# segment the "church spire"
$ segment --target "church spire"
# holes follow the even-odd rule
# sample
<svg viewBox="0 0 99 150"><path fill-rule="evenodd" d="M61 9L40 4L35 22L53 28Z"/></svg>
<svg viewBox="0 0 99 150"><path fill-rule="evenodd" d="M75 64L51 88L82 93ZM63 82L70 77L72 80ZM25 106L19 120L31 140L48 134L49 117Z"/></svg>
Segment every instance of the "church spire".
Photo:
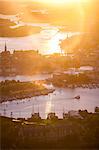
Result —
<svg viewBox="0 0 99 150"><path fill-rule="evenodd" d="M7 50L7 46L5 41L5 53Z"/></svg>

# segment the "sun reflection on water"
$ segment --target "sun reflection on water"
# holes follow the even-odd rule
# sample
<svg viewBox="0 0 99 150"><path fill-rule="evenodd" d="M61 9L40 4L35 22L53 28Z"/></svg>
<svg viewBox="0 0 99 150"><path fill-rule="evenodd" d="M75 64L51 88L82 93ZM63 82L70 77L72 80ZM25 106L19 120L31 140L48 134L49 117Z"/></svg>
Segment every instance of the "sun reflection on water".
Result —
<svg viewBox="0 0 99 150"><path fill-rule="evenodd" d="M52 95L49 95L49 99L46 103L45 110L46 118L47 116L51 111L52 113L52 106L53 108L52 99Z"/></svg>

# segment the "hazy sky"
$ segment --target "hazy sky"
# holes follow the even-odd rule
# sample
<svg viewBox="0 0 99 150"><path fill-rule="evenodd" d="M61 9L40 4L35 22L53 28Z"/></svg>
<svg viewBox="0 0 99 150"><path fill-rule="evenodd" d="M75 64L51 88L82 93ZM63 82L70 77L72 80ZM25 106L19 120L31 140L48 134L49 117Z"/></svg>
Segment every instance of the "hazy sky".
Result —
<svg viewBox="0 0 99 150"><path fill-rule="evenodd" d="M51 2L49 3L54 2L56 3L57 1L57 3L70 2L89 2L94 0L15 0L14 1L23 2L27 2L31 1L40 2ZM13 1L13 0L0 0L1 1Z"/></svg>

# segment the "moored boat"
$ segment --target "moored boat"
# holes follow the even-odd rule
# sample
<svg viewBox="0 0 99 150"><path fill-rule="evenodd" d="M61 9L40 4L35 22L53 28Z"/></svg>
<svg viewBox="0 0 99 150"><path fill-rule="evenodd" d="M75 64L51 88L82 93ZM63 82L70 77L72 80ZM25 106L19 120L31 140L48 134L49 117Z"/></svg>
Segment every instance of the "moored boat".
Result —
<svg viewBox="0 0 99 150"><path fill-rule="evenodd" d="M80 95L78 95L73 98L77 99L80 99Z"/></svg>

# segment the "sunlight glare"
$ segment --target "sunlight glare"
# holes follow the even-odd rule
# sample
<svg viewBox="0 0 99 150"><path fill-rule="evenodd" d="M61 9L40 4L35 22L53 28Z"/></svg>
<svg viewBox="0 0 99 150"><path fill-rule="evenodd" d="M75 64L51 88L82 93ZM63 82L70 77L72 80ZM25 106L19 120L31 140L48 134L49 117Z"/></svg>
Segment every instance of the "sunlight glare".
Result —
<svg viewBox="0 0 99 150"><path fill-rule="evenodd" d="M83 1L81 0L39 0L40 2L47 3L53 3L57 4L68 3L79 3Z"/></svg>

